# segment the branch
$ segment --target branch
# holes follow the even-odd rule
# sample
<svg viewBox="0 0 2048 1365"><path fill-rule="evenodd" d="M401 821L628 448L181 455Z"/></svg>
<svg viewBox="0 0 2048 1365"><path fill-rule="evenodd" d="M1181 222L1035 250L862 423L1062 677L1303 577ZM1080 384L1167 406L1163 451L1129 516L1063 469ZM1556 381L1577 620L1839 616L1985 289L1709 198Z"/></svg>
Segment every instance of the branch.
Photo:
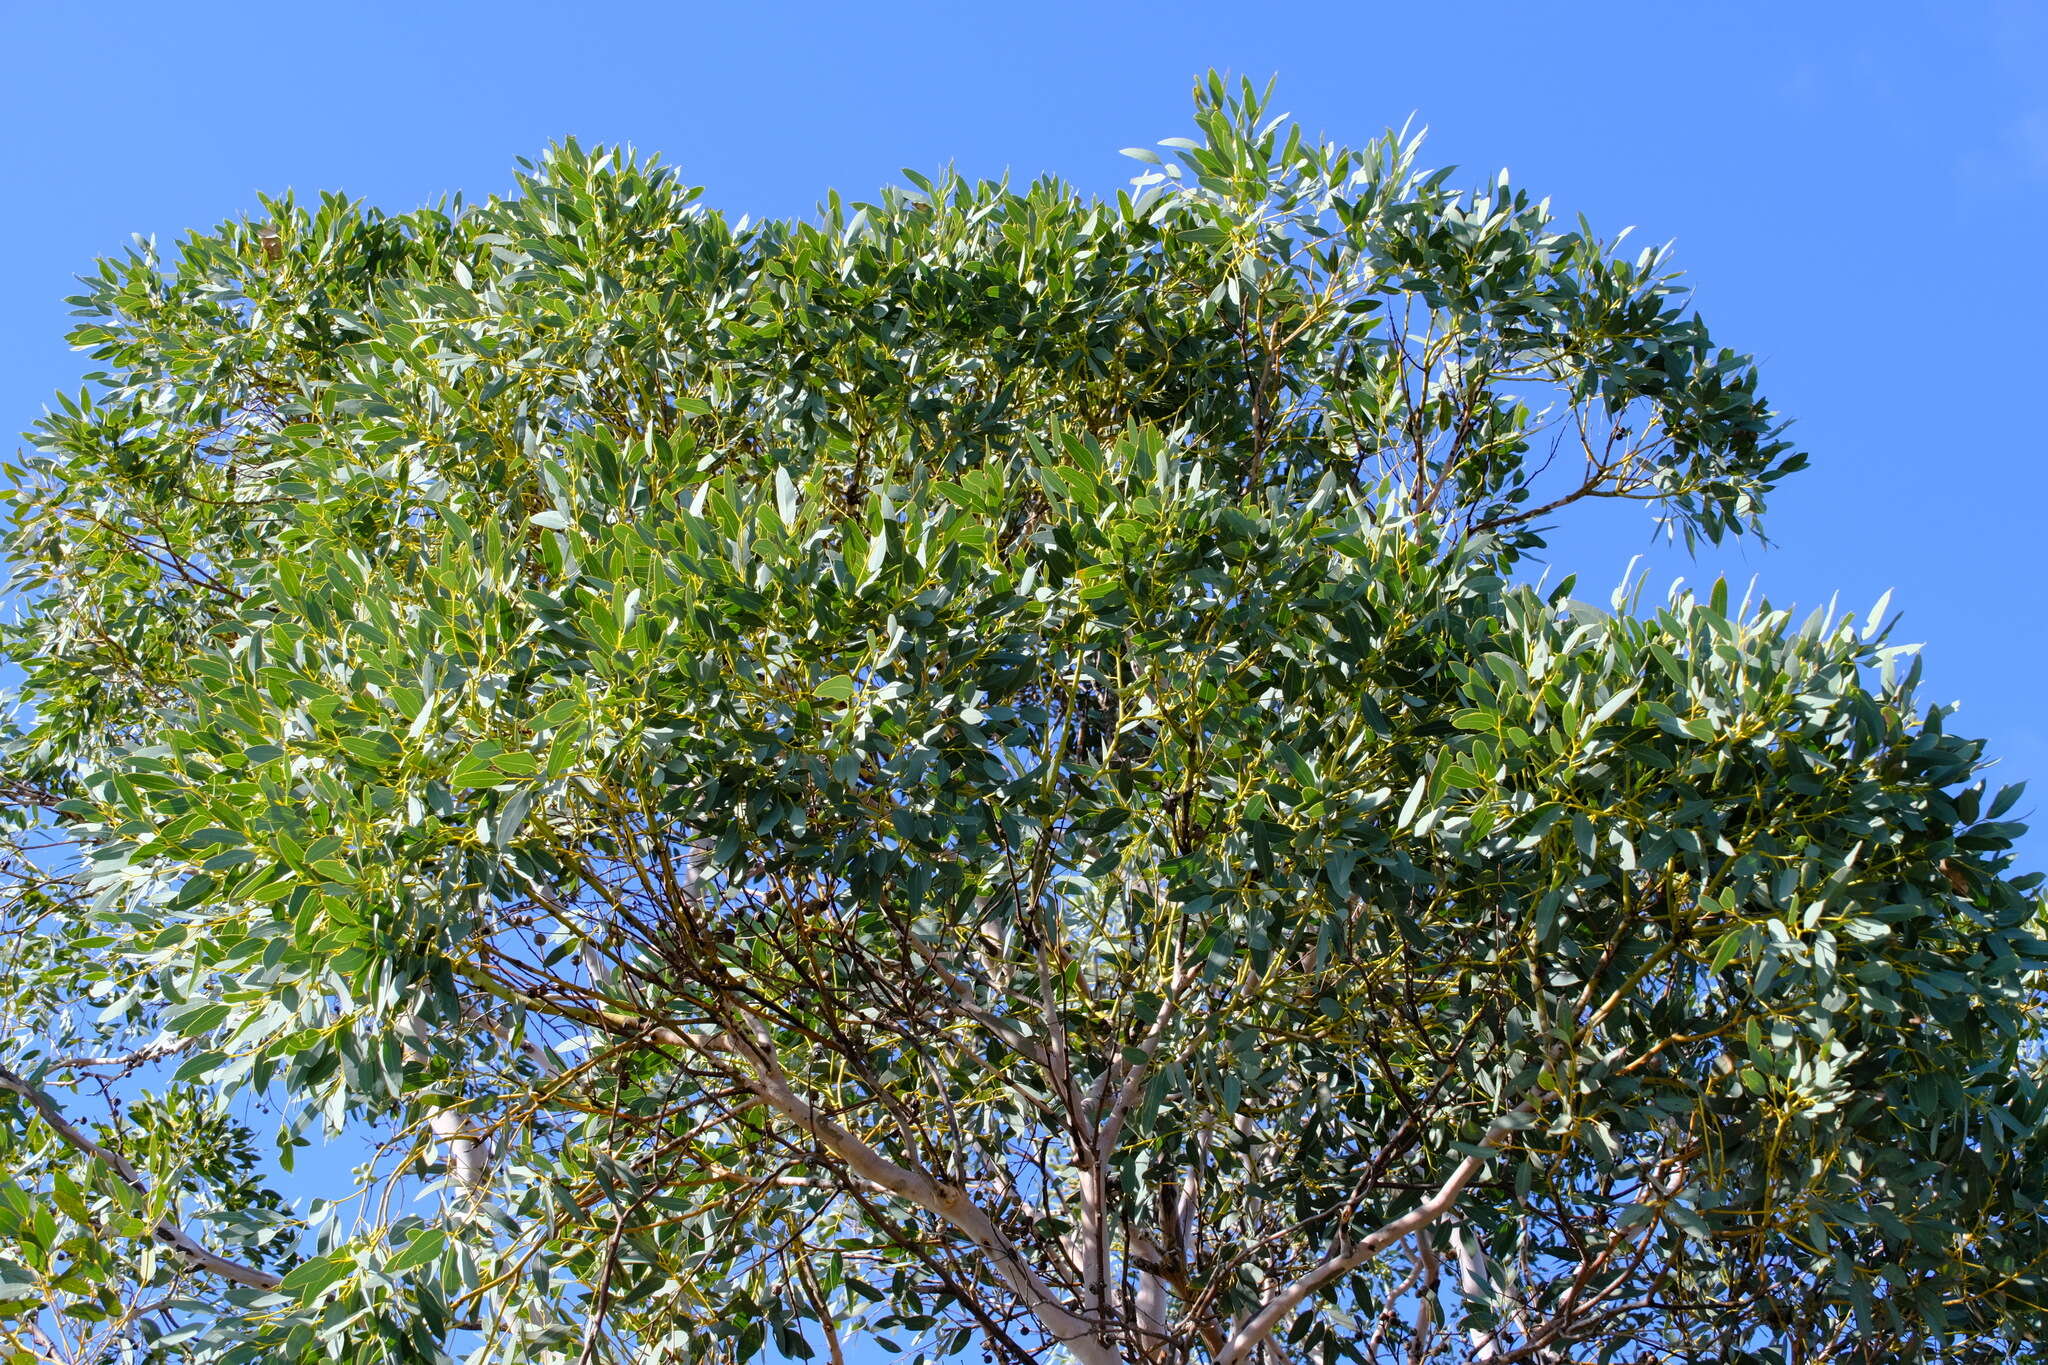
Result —
<svg viewBox="0 0 2048 1365"><path fill-rule="evenodd" d="M1375 1320L1374 1328L1361 1355L1366 1361L1376 1358L1380 1343L1393 1320L1395 1312L1409 1292L1420 1282L1433 1254L1424 1243L1418 1243L1418 1250L1413 1263L1407 1274L1393 1286Z"/></svg>
<svg viewBox="0 0 2048 1365"><path fill-rule="evenodd" d="M1454 1224L1451 1231L1452 1246L1459 1266L1459 1287L1461 1298L1468 1303L1488 1297L1491 1281L1484 1249L1470 1229L1460 1224ZM1475 1361L1492 1361L1499 1356L1497 1341L1499 1329L1491 1331L1474 1328L1467 1332Z"/></svg>
<svg viewBox="0 0 2048 1365"><path fill-rule="evenodd" d="M1213 1365L1243 1365L1263 1341L1311 1295L1338 1278L1367 1264L1387 1247L1435 1222L1452 1208L1464 1189L1479 1175L1489 1157L1474 1154L1463 1159L1434 1194L1413 1209L1386 1224L1353 1245L1340 1236L1326 1259L1288 1284L1238 1330L1217 1357ZM1519 1125L1514 1121L1534 1108L1534 1100L1526 1100L1492 1125L1480 1144L1482 1148L1494 1147Z"/></svg>
<svg viewBox="0 0 2048 1365"><path fill-rule="evenodd" d="M1434 1333L1439 1284L1439 1258L1429 1236L1416 1237L1417 1251L1417 1272L1422 1280L1421 1290L1415 1296L1414 1318L1409 1353L1410 1361L1418 1365L1427 1358ZM1390 1298L1389 1307L1394 1305Z"/></svg>
<svg viewBox="0 0 2048 1365"><path fill-rule="evenodd" d="M112 1070L125 1074L149 1063L182 1053L196 1044L197 1039L164 1036L128 1054L104 1056L82 1056L58 1058L48 1064L46 1071Z"/></svg>
<svg viewBox="0 0 2048 1365"><path fill-rule="evenodd" d="M969 983L948 967L935 951L911 934L904 938L947 987L962 1013L991 1032L1015 1053L1038 1066L1051 1084L1058 1086L1057 1072L1052 1057L1013 1023L978 1004ZM1057 1110L1027 1090L1018 1092L1049 1116L1057 1117Z"/></svg>
<svg viewBox="0 0 2048 1365"><path fill-rule="evenodd" d="M67 1145L109 1167L123 1182L146 1200L150 1192L148 1185L127 1158L99 1144L65 1118L58 1106L46 1093L4 1066L0 1066L0 1088L18 1095L29 1104ZM278 1288L280 1277L262 1269L240 1263L208 1250L173 1222L165 1218L154 1223L155 1238L179 1253L194 1270L216 1275L235 1284L266 1291Z"/></svg>
<svg viewBox="0 0 2048 1365"><path fill-rule="evenodd" d="M753 1063L753 1074L741 1078L762 1100L843 1161L856 1176L918 1206L954 1227L987 1256L993 1272L1022 1300L1055 1339L1067 1347L1083 1365L1118 1365L1117 1353L1096 1336L1097 1326L1066 1307L987 1215L961 1189L895 1163L794 1092L783 1077L779 1066L761 1045L740 1037L731 1037L732 1048ZM663 1029L656 1041L685 1044L707 1053L713 1050L693 1036Z"/></svg>
<svg viewBox="0 0 2048 1365"><path fill-rule="evenodd" d="M1126 1117L1139 1098L1164 1035L1176 1019L1182 995L1192 986L1198 967L1192 963L1185 966L1168 989L1154 1021L1136 1047L1141 1059L1132 1064L1119 1055L1110 1058L1087 1099L1086 1115L1099 1125L1095 1140L1095 1153L1098 1164L1106 1165L1113 1158ZM1119 1087L1105 1114L1104 1101L1112 1084Z"/></svg>
<svg viewBox="0 0 2048 1365"><path fill-rule="evenodd" d="M1055 1339L1068 1347L1082 1365L1119 1365L1117 1354L1097 1338L1095 1325L1065 1307L1039 1274L1021 1256L991 1219L958 1188L897 1164L793 1091L766 1045L736 1031L703 1035L625 1015L548 1000L511 987L476 966L457 966L463 974L498 997L533 1011L577 1020L608 1032L641 1038L658 1046L687 1051L730 1069L736 1081L839 1158L859 1181L904 1199L951 1225L990 1258L991 1269L1027 1306ZM733 1068L735 1057L750 1065Z"/></svg>
<svg viewBox="0 0 2048 1365"><path fill-rule="evenodd" d="M839 1158L858 1179L904 1199L949 1224L988 1256L992 1271L1021 1299L1048 1332L1084 1365L1119 1365L1118 1354L1097 1336L1097 1325L1066 1307L1042 1277L1025 1260L986 1213L957 1188L897 1164L794 1092L766 1048L736 1032L701 1035L626 1015L549 1000L512 987L472 964L456 964L459 972L495 996L536 1012L577 1020L607 1032L637 1037L659 1046L687 1050L708 1060L742 1058L751 1065L736 1069L735 1080Z"/></svg>

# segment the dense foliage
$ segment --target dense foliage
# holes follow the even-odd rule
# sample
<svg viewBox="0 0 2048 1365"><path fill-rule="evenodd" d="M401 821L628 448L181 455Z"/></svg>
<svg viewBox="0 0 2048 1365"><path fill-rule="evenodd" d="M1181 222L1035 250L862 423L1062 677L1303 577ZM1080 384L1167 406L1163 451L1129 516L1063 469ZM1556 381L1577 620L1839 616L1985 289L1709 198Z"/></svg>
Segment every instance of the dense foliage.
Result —
<svg viewBox="0 0 2048 1365"><path fill-rule="evenodd" d="M1792 454L1745 358L1715 346L1656 249L1626 254L1501 180L1461 193L1395 135L1356 151L1321 144L1215 80L1198 90L1198 131L1114 200L939 177L801 222L730 223L657 163L565 144L525 170L514 196L391 217L334 197L102 264L75 337L102 369L38 427L14 480L10 553L23 612L4 640L27 694L4 760L12 805L0 1146L23 1183L0 1195L0 1318L20 1360L695 1362L877 1350L1108 1362L2034 1360L2042 1295L2041 906L2009 871L2014 790L1992 797L1881 626L1708 597L1594 607L1521 571L1543 525L1575 502L1641 500L1686 538L1750 534ZM356 1196L300 1222L263 1174L319 1130L369 1142Z"/></svg>

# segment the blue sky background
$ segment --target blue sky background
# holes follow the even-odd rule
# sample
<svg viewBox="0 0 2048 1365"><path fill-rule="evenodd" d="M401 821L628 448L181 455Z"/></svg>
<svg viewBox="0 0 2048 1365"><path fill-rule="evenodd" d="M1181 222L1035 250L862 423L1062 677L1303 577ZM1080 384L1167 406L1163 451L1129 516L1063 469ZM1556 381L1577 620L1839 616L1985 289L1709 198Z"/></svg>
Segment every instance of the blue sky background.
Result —
<svg viewBox="0 0 2048 1365"><path fill-rule="evenodd" d="M1279 82L1279 105L1333 138L1360 141L1415 114L1432 129L1425 158L1482 178L1498 168L1606 232L1636 224L1639 241L1675 238L1704 313L1724 341L1759 354L1768 388L1814 465L1784 487L1771 526L1778 548L1738 547L1698 561L1654 544L1639 509L1594 509L1553 539L1553 561L1596 600L1646 551L1657 593L1673 576L1755 578L1773 601L1863 609L1889 587L1905 617L1898 639L1928 642L1929 698L1967 702L1955 727L1990 738L2005 779L2048 779L2048 725L2038 712L2048 651L2042 357L2048 306L2048 3L2004 3L1471 3L1117 4L755 3L717 6L592 0L574 6L473 0L404 4L0 3L0 428L20 432L83 367L62 343L71 277L139 231L167 238L255 208L256 191L340 189L399 210L459 189L474 197L508 188L513 161L566 134L661 152L729 213L802 214L831 186L857 198L913 169L955 162L969 174L1057 175L1109 192L1139 169L1116 150L1188 132L1190 77L1211 65Z"/></svg>

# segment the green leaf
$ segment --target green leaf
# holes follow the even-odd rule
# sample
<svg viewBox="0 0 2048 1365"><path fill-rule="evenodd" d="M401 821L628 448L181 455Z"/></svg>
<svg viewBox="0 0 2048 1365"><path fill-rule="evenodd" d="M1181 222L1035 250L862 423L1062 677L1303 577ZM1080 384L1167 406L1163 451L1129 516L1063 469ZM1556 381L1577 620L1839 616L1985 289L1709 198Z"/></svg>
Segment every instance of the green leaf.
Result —
<svg viewBox="0 0 2048 1365"><path fill-rule="evenodd" d="M426 1227L416 1230L405 1248L387 1262L384 1268L387 1274L396 1275L437 1260L441 1255L447 1243L446 1231L439 1228Z"/></svg>
<svg viewBox="0 0 2048 1365"><path fill-rule="evenodd" d="M1330 853L1324 864L1324 872L1334 892L1340 899L1350 897L1352 873L1362 854L1357 849L1338 849Z"/></svg>
<svg viewBox="0 0 2048 1365"><path fill-rule="evenodd" d="M467 765L456 769L450 773L448 780L450 786L459 789L478 789L495 787L507 781L506 777L487 765Z"/></svg>
<svg viewBox="0 0 2048 1365"><path fill-rule="evenodd" d="M1712 1239L1712 1230L1708 1223L1695 1211L1675 1202L1664 1205L1662 1210L1667 1220L1692 1240L1708 1244Z"/></svg>
<svg viewBox="0 0 2048 1365"><path fill-rule="evenodd" d="M301 1263L283 1276L276 1292L298 1299L302 1304L315 1303L323 1292L350 1274L354 1266L348 1258L337 1255L313 1257Z"/></svg>
<svg viewBox="0 0 2048 1365"><path fill-rule="evenodd" d="M1747 932L1739 926L1728 931L1717 939L1711 951L1710 962L1710 971L1716 974L1721 973L1739 953Z"/></svg>

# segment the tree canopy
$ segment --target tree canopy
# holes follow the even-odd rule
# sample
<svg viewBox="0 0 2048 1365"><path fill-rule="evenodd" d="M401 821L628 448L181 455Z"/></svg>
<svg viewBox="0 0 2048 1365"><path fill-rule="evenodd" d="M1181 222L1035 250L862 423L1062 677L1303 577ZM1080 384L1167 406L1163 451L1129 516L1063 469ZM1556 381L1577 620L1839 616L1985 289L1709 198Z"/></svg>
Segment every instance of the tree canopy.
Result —
<svg viewBox="0 0 2048 1365"><path fill-rule="evenodd" d="M16 1360L571 1363L970 1355L1006 1364L2039 1360L2043 1331L2042 902L2012 865L2017 790L1986 791L1981 743L1951 734L1885 624L1708 595L1589 603L1527 571L1546 525L1601 501L1637 501L1688 541L1757 534L1771 487L1801 465L1746 358L1714 342L1666 259L1559 220L1505 176L1463 190L1397 133L1353 149L1321 141L1214 76L1197 87L1196 138L1168 140L1114 199L938 175L796 222L727 220L655 159L559 144L500 198L391 215L330 195L101 263L78 303L96 374L38 425L12 476L10 661L25 683L4 751L10 810L0 1087L0 1325ZM367 1142L353 1197L295 1213L273 1169L324 1132Z"/></svg>

